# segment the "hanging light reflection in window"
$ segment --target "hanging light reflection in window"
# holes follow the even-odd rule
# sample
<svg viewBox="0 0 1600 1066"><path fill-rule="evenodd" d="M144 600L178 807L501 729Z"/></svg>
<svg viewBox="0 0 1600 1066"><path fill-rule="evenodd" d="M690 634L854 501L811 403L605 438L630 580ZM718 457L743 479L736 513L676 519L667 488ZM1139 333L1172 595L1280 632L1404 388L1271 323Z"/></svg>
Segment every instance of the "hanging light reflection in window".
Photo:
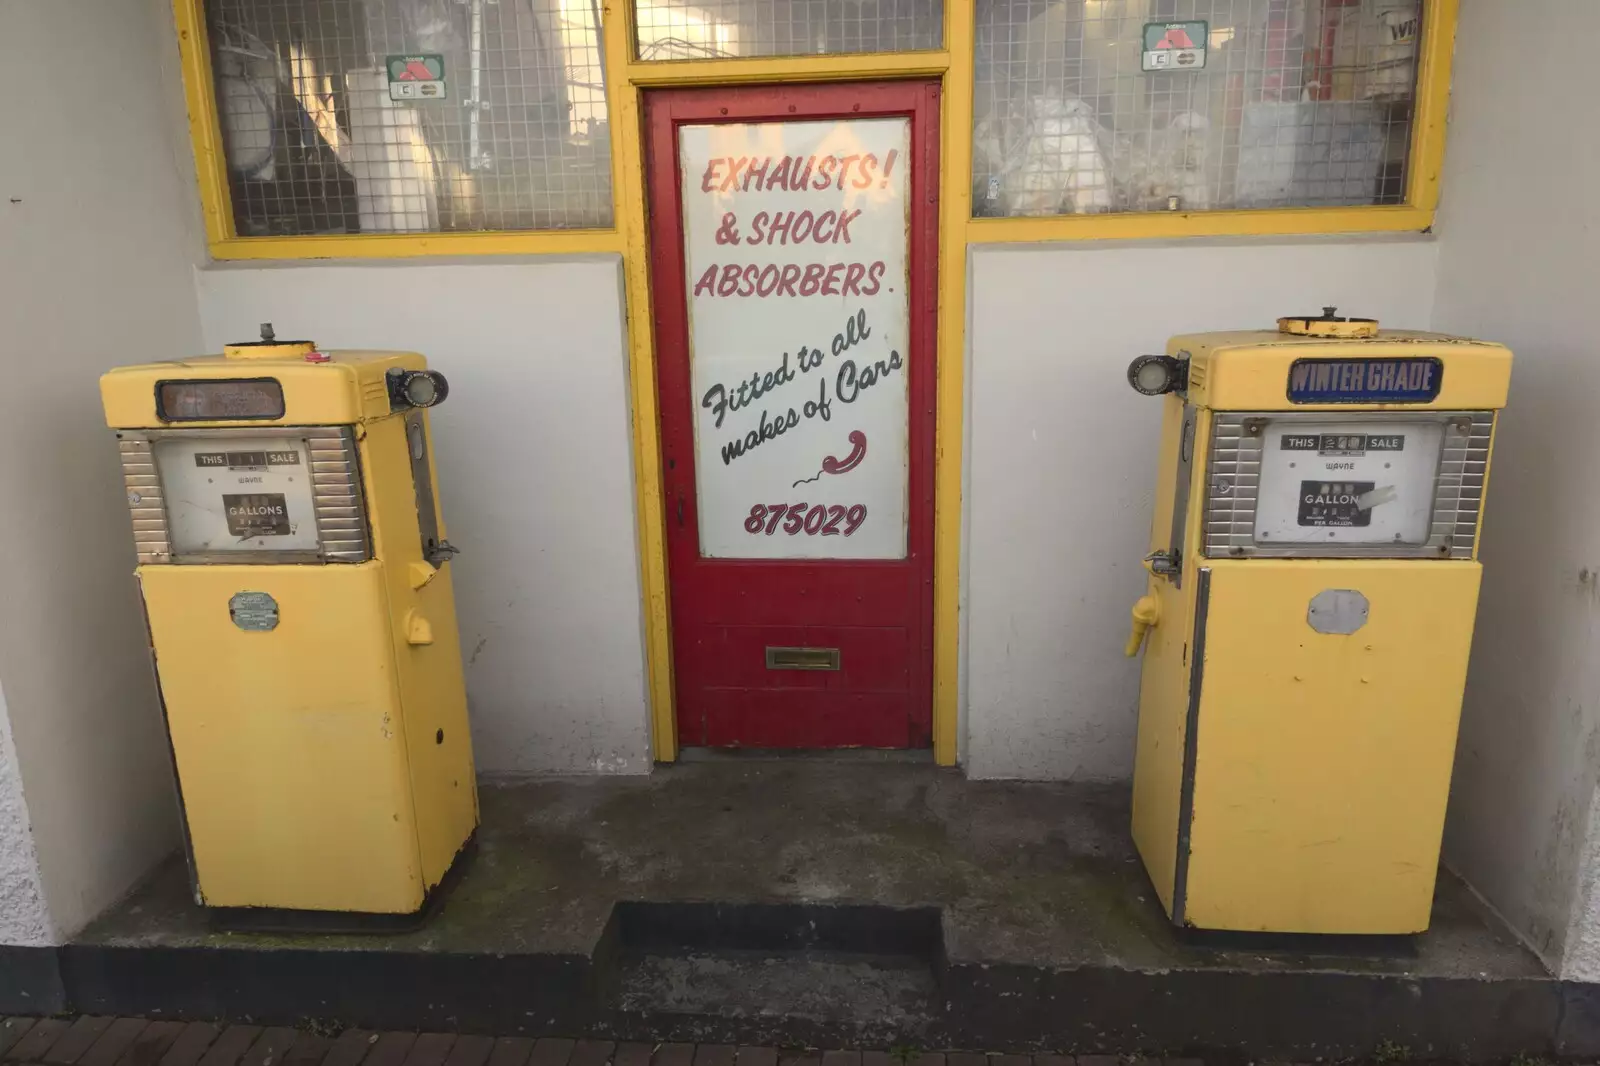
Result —
<svg viewBox="0 0 1600 1066"><path fill-rule="evenodd" d="M607 115L603 74L604 68L600 47L599 0L562 0L559 13L559 32L562 45L562 62L570 107L568 125L570 134L581 137L594 134L598 123L605 121Z"/></svg>
<svg viewBox="0 0 1600 1066"><path fill-rule="evenodd" d="M716 18L706 9L688 6L671 0L636 0L636 15L639 43L639 59L662 60L736 57L739 53L738 28L734 23Z"/></svg>

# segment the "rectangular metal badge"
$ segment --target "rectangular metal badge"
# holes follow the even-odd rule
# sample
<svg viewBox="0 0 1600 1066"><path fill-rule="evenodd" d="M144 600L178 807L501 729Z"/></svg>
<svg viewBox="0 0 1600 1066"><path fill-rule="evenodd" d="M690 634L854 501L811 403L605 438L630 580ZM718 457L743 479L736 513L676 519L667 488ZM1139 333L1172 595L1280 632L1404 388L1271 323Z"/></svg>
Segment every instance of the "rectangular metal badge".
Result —
<svg viewBox="0 0 1600 1066"><path fill-rule="evenodd" d="M228 530L232 535L242 538L269 536L289 536L291 532L285 494L226 494L222 496Z"/></svg>
<svg viewBox="0 0 1600 1066"><path fill-rule="evenodd" d="M1286 396L1291 403L1302 404L1428 403L1437 399L1442 386L1443 362L1435 357L1405 357L1401 358L1298 359L1290 367Z"/></svg>
<svg viewBox="0 0 1600 1066"><path fill-rule="evenodd" d="M770 670L814 670L837 671L842 667L839 648L822 648L767 646L765 650L766 668Z"/></svg>

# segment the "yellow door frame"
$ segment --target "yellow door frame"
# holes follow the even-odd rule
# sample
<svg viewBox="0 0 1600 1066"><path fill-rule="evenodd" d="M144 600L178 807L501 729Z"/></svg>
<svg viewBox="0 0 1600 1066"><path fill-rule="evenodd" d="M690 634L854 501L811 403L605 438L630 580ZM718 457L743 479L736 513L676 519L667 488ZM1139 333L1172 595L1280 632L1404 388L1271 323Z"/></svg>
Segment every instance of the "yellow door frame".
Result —
<svg viewBox="0 0 1600 1066"><path fill-rule="evenodd" d="M971 214L971 170L974 80L975 2L946 0L942 51L682 61L638 61L633 0L607 0L602 15L617 209L616 226L623 239L634 427L636 484L647 661L654 753L659 762L677 758L677 744L654 349L640 109L641 93L649 87L931 77L942 79L935 500L933 723L934 757L939 766L954 766L958 756L959 679L958 642L968 244L1225 235L1323 234L1365 231L1424 231L1433 225L1443 160L1452 57L1459 0L1425 0L1406 202L1394 207L1319 208L974 220Z"/></svg>
<svg viewBox="0 0 1600 1066"><path fill-rule="evenodd" d="M390 258L472 254L620 254L623 266L647 683L655 759L670 762L678 757L669 601L640 105L643 91L655 87L934 77L942 79L934 587L933 738L935 761L948 767L957 763L959 582L968 248L973 244L1124 239L1423 231L1432 226L1439 195L1459 0L1425 0L1406 200L1397 206L1061 216L1045 218L974 219L970 215L975 26L975 0L945 0L943 49L920 52L669 61L638 61L633 0L604 0L601 30L612 159L615 221L612 228L564 231L271 237L239 237L232 216L201 0L172 0L202 209L210 253L218 259Z"/></svg>
<svg viewBox="0 0 1600 1066"><path fill-rule="evenodd" d="M602 26L617 210L616 227L622 236L634 438L634 459L645 638L654 755L657 761L674 761L678 751L660 450L660 431L640 107L643 91L654 87L942 77L940 181L941 187L935 488L933 741L936 763L954 766L957 754L957 650L966 240L969 182L951 177L970 172L971 63L951 65L951 55L971 54L973 5L957 2L945 4L943 51L836 56L646 62L636 61L634 7L632 0L606 0Z"/></svg>

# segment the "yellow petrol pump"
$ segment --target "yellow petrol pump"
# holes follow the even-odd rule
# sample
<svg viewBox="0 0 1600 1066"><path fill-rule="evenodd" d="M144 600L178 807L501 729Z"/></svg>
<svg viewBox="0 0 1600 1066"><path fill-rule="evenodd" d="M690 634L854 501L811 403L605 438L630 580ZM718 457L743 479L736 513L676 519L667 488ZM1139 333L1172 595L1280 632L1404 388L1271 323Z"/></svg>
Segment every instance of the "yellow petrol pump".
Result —
<svg viewBox="0 0 1600 1066"><path fill-rule="evenodd" d="M1481 572L1476 550L1496 414L1506 401L1512 353L1499 345L1426 333L1380 330L1376 321L1340 318L1328 307L1322 316L1280 319L1279 330L1175 336L1163 356L1141 357L1128 370L1131 385L1166 402L1146 595L1135 607L1130 656L1149 632L1142 671L1133 810L1134 839L1163 905L1175 923L1205 929L1302 933L1402 934L1427 928Z"/></svg>
<svg viewBox="0 0 1600 1066"><path fill-rule="evenodd" d="M306 920L315 912L415 917L472 839L477 823L477 798L448 559L452 555L439 514L426 409L444 399L447 384L419 355L401 352L319 351L310 342L279 342L264 325L261 341L226 346L224 355L118 368L100 380L107 422L117 432L139 563L137 568L178 777L196 899L235 918L264 918L264 907Z"/></svg>

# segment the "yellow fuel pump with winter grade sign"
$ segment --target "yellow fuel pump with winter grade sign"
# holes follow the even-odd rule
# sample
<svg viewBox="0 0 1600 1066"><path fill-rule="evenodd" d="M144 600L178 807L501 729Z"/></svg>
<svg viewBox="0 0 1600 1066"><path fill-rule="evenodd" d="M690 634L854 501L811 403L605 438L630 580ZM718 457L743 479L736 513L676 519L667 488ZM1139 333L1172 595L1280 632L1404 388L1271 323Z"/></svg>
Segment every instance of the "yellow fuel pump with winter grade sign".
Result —
<svg viewBox="0 0 1600 1066"><path fill-rule="evenodd" d="M415 921L474 837L478 808L449 563L452 553L439 515L427 409L445 398L447 383L418 354L381 351L320 351L310 342L278 342L264 325L261 341L230 345L218 356L118 368L100 380L107 423L117 431L138 559L137 569L177 773L196 899L234 920L352 924Z"/></svg>
<svg viewBox="0 0 1600 1066"><path fill-rule="evenodd" d="M1330 307L1322 315L1279 319L1279 330L1175 336L1164 355L1135 359L1128 377L1138 392L1166 397L1146 596L1134 607L1129 656L1144 644L1133 807L1134 840L1165 909L1176 924L1204 929L1289 933L1406 934L1427 929L1480 580L1478 537L1497 413L1506 402L1512 353L1499 345L1433 334L1379 329L1376 321L1339 318Z"/></svg>

